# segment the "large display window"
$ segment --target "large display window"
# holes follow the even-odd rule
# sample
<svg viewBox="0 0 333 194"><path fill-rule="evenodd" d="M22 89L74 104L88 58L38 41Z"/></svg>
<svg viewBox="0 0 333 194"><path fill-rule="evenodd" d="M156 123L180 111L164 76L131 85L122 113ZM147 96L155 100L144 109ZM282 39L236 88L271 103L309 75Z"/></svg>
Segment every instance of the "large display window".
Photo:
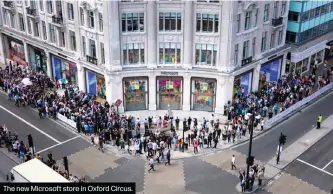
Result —
<svg viewBox="0 0 333 194"><path fill-rule="evenodd" d="M55 56L52 56L53 77L53 78L57 80L63 79L66 80L68 84L73 85L77 85L78 81L77 74L77 69L76 64L65 60Z"/></svg>
<svg viewBox="0 0 333 194"><path fill-rule="evenodd" d="M248 95L251 92L252 88L252 80L253 72L251 71L235 77L234 84L234 98L237 98Z"/></svg>
<svg viewBox="0 0 333 194"><path fill-rule="evenodd" d="M260 88L263 87L266 83L271 82L277 82L280 76L280 72L282 60L282 57L279 58L275 59L270 61L266 63L261 65L259 79L260 80L259 85Z"/></svg>
<svg viewBox="0 0 333 194"><path fill-rule="evenodd" d="M325 52L325 60L327 60L333 58L333 40L329 42L328 41L327 46Z"/></svg>
<svg viewBox="0 0 333 194"><path fill-rule="evenodd" d="M19 41L15 41L8 38L9 50L9 58L14 61L18 63L20 65L27 66L27 63L25 57L24 44Z"/></svg>
<svg viewBox="0 0 333 194"><path fill-rule="evenodd" d="M87 89L87 93L93 95L94 95L103 99L105 99L105 80L104 76L94 72L86 70Z"/></svg>
<svg viewBox="0 0 333 194"><path fill-rule="evenodd" d="M47 73L47 68L46 59L44 51L37 49L33 48L35 47L28 46L29 58L29 64L32 68L32 69L40 71L41 70L45 73Z"/></svg>
<svg viewBox="0 0 333 194"><path fill-rule="evenodd" d="M214 79L196 78L192 78L191 83L191 108L192 110L213 112L214 110L216 99L216 80Z"/></svg>
<svg viewBox="0 0 333 194"><path fill-rule="evenodd" d="M133 77L129 78L125 78L123 79L124 95L124 107L126 111L128 111L147 110L148 104L148 78L146 77Z"/></svg>
<svg viewBox="0 0 333 194"><path fill-rule="evenodd" d="M183 81L182 77L158 77L157 80L157 103L158 109L163 110L168 110L169 107L172 110L181 110L182 108L182 100L183 90L182 81Z"/></svg>

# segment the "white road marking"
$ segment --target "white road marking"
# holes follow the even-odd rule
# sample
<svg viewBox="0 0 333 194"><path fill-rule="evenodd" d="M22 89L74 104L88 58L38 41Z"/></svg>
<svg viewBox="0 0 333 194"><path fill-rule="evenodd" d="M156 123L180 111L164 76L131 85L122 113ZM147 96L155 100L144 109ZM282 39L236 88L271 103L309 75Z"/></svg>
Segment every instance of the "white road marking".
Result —
<svg viewBox="0 0 333 194"><path fill-rule="evenodd" d="M329 165L333 163L333 159L321 169L323 169L323 170L329 166Z"/></svg>
<svg viewBox="0 0 333 194"><path fill-rule="evenodd" d="M55 147L63 144L73 140L81 136L77 136L72 138L71 138L67 140L54 145L39 151L35 154L38 154L44 152Z"/></svg>
<svg viewBox="0 0 333 194"><path fill-rule="evenodd" d="M2 109L13 116L20 120L34 129L39 132L46 136L50 139L59 144L60 142L61 144L61 142L51 136L38 128L25 120L12 112L0 105L1 110Z"/></svg>
<svg viewBox="0 0 333 194"><path fill-rule="evenodd" d="M324 173L333 177L333 174L322 169L311 164L299 159L295 159L298 161L309 166L318 170Z"/></svg>

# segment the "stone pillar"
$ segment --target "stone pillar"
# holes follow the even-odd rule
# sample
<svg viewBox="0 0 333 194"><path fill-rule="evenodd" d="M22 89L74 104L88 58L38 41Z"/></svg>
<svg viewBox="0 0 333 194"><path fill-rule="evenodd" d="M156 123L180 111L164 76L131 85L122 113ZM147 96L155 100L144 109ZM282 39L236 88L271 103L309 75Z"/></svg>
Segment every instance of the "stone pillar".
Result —
<svg viewBox="0 0 333 194"><path fill-rule="evenodd" d="M76 64L77 70L78 82L78 86L81 92L82 91L86 92L86 80L85 71L82 64L78 64L78 63Z"/></svg>
<svg viewBox="0 0 333 194"><path fill-rule="evenodd" d="M29 52L28 45L25 40L24 42L23 40L24 52L25 56L25 60L28 64L30 67L29 60Z"/></svg>
<svg viewBox="0 0 333 194"><path fill-rule="evenodd" d="M105 74L106 88L106 99L110 104L114 103L115 100L119 98L120 99L123 101L123 87L122 83L121 76L117 74L118 75L112 74L113 75ZM121 104L118 108L118 112L120 113L124 113L124 107L122 102Z"/></svg>
<svg viewBox="0 0 333 194"><path fill-rule="evenodd" d="M51 61L52 60L49 52L45 50L44 52L45 52L46 61L47 69L47 76L53 79L53 69Z"/></svg>
<svg viewBox="0 0 333 194"><path fill-rule="evenodd" d="M147 25L144 26L147 28L147 37L148 41L147 42L148 54L147 59L148 57L147 65L148 63L148 68L152 68L152 69L157 67L157 24L156 19L157 17L156 12L157 14L156 7L156 2L154 1L148 1L147 4L147 12L146 17ZM156 104L155 102L155 106L156 108Z"/></svg>
<svg viewBox="0 0 333 194"><path fill-rule="evenodd" d="M217 62L217 67L218 71L222 72L223 71L228 71L230 65L231 65L229 61L234 59L230 57L230 52L231 54L234 45L229 44L230 39L232 35L231 28L232 22L230 22L232 18L231 19L231 14L233 10L233 5L238 2L228 1L224 1L223 3L222 10L220 18L219 30L220 34L220 44L218 50L218 57L219 62Z"/></svg>
<svg viewBox="0 0 333 194"><path fill-rule="evenodd" d="M55 33L56 39L56 44L59 48L61 44L60 45L61 39L61 35L60 37L61 29L59 27L55 27L55 31L56 35Z"/></svg>
<svg viewBox="0 0 333 194"><path fill-rule="evenodd" d="M156 96L157 95L156 92L156 86L157 88L156 84L157 82L156 78L156 75L152 75L154 74L152 72L149 76L149 110L155 110L157 109Z"/></svg>
<svg viewBox="0 0 333 194"><path fill-rule="evenodd" d="M215 113L218 114L223 114L224 109L224 105L229 101L232 101L233 90L234 82L234 76L230 76L228 75L226 76L222 76L218 78L217 85L216 98L216 102Z"/></svg>
<svg viewBox="0 0 333 194"><path fill-rule="evenodd" d="M120 37L119 22L120 24L119 17L119 4L118 6L119 1L112 1L110 2L111 8L111 12L108 13L111 14L110 24L108 27L111 34L110 42L111 60L110 62L112 71L118 71L122 69L120 62L121 60L121 56L120 49L121 51L120 42ZM109 18L104 18L107 19Z"/></svg>
<svg viewBox="0 0 333 194"><path fill-rule="evenodd" d="M257 64L253 69L252 78L252 90L253 92L258 91L259 87L259 80L260 72L261 64Z"/></svg>
<svg viewBox="0 0 333 194"><path fill-rule="evenodd" d="M112 89L112 82L111 77L107 74L104 75L105 79L105 84L106 90L105 88L106 97L106 101L111 104L113 103L112 100L112 94L113 96Z"/></svg>
<svg viewBox="0 0 333 194"><path fill-rule="evenodd" d="M191 90L191 80L190 76L187 75L183 77L183 83L184 81L183 86L183 111L190 111L191 106L190 106Z"/></svg>
<svg viewBox="0 0 333 194"><path fill-rule="evenodd" d="M195 13L193 9L193 1L185 1L184 17L183 24L184 22L183 28L184 26L184 36L183 34L184 39L183 56L183 68L190 69L192 69L193 59L193 49L194 45L193 42L193 32L194 34L193 28L194 18L193 14Z"/></svg>
<svg viewBox="0 0 333 194"><path fill-rule="evenodd" d="M5 46L4 42L4 39L2 34L0 34L0 63L5 64L6 55L4 51L4 44Z"/></svg>

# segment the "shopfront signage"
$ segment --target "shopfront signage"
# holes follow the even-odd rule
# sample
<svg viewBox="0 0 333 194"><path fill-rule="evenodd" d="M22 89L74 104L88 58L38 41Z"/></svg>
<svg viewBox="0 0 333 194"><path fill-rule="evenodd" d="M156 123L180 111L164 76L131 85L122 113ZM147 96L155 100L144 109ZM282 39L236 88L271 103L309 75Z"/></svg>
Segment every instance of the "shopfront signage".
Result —
<svg viewBox="0 0 333 194"><path fill-rule="evenodd" d="M161 75L172 76L177 76L178 74L178 72L169 72L163 71L162 70Z"/></svg>

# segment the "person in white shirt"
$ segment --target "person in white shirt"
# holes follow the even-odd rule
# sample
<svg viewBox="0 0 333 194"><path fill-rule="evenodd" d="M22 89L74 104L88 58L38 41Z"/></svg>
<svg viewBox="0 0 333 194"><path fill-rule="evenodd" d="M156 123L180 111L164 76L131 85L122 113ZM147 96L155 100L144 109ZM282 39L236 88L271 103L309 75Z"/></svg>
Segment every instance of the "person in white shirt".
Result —
<svg viewBox="0 0 333 194"><path fill-rule="evenodd" d="M157 146L156 142L153 142L152 144L153 154L155 155L156 154Z"/></svg>
<svg viewBox="0 0 333 194"><path fill-rule="evenodd" d="M231 170L236 169L238 168L235 166L235 155L232 155L231 164Z"/></svg>
<svg viewBox="0 0 333 194"><path fill-rule="evenodd" d="M147 171L150 172L151 170L155 171L154 166L154 159L151 157L149 160L150 169Z"/></svg>

